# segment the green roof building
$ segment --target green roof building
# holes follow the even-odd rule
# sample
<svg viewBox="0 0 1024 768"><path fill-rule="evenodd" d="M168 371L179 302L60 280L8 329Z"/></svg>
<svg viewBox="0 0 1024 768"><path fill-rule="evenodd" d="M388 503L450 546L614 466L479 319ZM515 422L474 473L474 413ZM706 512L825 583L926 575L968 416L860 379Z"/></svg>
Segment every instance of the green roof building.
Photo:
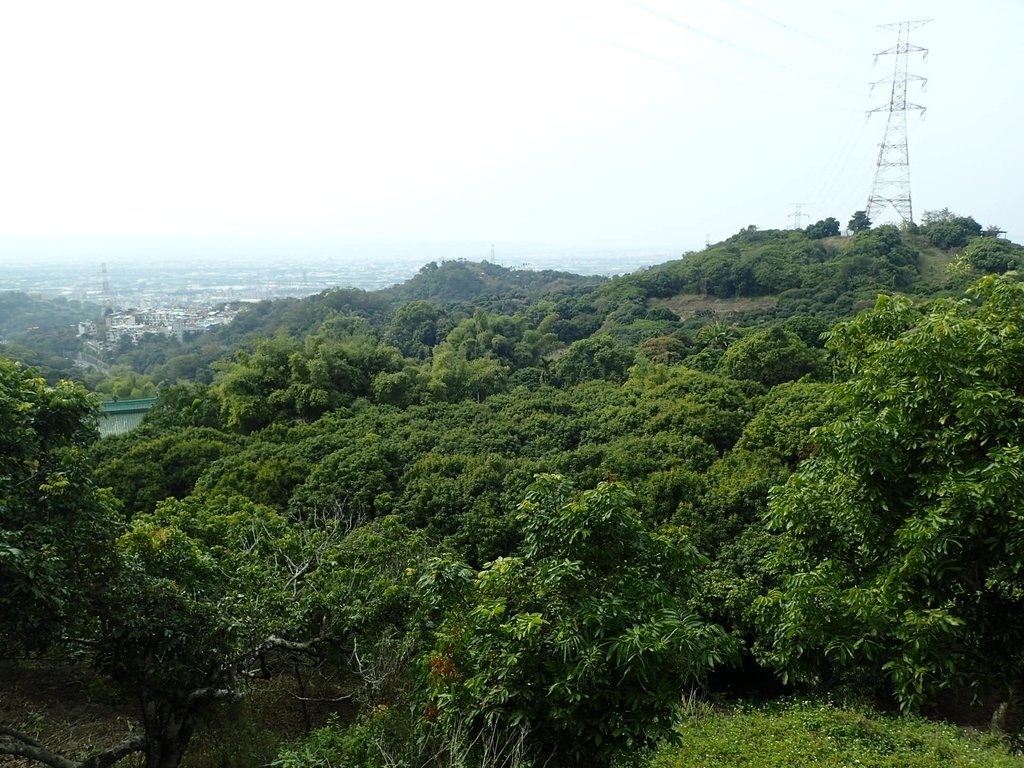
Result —
<svg viewBox="0 0 1024 768"><path fill-rule="evenodd" d="M101 437L126 433L140 424L146 412L150 409L158 398L154 398L108 401L100 403L100 416L98 425Z"/></svg>

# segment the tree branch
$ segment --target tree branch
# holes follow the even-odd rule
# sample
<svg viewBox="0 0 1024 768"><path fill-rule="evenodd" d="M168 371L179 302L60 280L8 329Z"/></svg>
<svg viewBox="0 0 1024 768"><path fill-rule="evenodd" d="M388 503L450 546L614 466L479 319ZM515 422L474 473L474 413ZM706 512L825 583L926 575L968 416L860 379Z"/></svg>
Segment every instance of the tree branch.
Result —
<svg viewBox="0 0 1024 768"><path fill-rule="evenodd" d="M5 741L0 741L0 754L4 754L26 758L56 768L107 768L133 752L143 751L145 747L144 737L140 735L125 740L82 761L75 761L48 750L37 740L8 726L0 724L0 737L6 737Z"/></svg>
<svg viewBox="0 0 1024 768"><path fill-rule="evenodd" d="M311 653L324 641L323 637L317 637L307 641L291 641L275 635L272 635L259 646L259 652L263 653L272 648L279 648L293 652L300 653Z"/></svg>
<svg viewBox="0 0 1024 768"><path fill-rule="evenodd" d="M188 696L189 703L196 703L220 700L237 700L241 698L241 694L237 691L232 689L210 688L203 688L192 691Z"/></svg>
<svg viewBox="0 0 1024 768"><path fill-rule="evenodd" d="M0 741L0 754L7 754L27 758L55 768L78 768L78 763L48 750L38 741L28 735L7 726L0 724L0 736L7 737L5 741Z"/></svg>
<svg viewBox="0 0 1024 768"><path fill-rule="evenodd" d="M138 735L125 740L95 755L80 763L80 768L107 768L131 753L144 751L146 743L144 735Z"/></svg>

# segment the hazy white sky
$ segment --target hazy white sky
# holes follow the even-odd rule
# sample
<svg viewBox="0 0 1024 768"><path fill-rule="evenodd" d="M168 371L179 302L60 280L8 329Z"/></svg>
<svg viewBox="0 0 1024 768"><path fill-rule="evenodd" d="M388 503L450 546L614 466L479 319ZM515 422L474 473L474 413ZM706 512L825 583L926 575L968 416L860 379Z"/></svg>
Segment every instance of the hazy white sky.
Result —
<svg viewBox="0 0 1024 768"><path fill-rule="evenodd" d="M888 92L866 84L892 74L893 56L871 56L895 44L895 34L876 25L908 19L934 19L911 36L929 55L911 57L910 71L928 78L927 88L911 87L909 99L928 108L908 118L915 215L946 206L1024 239L1021 183L1024 1L1015 0L541 0L123 1L0 0L0 237L124 236L275 237L547 242L575 246L666 246L683 251L728 236L749 223L764 228L790 226L795 203L803 203L804 224L832 215L844 222L866 203L886 115L865 113L887 103Z"/></svg>

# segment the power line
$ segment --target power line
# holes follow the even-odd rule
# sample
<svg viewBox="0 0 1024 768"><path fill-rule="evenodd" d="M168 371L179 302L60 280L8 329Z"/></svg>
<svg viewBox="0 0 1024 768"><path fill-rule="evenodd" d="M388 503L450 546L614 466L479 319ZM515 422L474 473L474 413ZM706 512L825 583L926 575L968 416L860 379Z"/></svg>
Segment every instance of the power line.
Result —
<svg viewBox="0 0 1024 768"><path fill-rule="evenodd" d="M820 180L816 191L812 198L812 207L816 209L836 213L840 202L845 203L849 200L834 201L835 191L841 184L844 189L850 190L850 174L851 166L862 161L861 151L863 138L866 132L867 122L861 113L851 112L851 116L837 136L837 140L833 150L828 154L829 160L819 175ZM855 206L851 203L851 211Z"/></svg>
<svg viewBox="0 0 1024 768"><path fill-rule="evenodd" d="M835 45L831 42L825 42L819 36L804 31L784 22L780 21L761 12L748 7L745 5L734 0L728 0L730 4L742 11L803 37L832 51L838 51L852 55L856 55L851 51L847 50Z"/></svg>
<svg viewBox="0 0 1024 768"><path fill-rule="evenodd" d="M630 54L679 71L718 81L729 85L741 87L758 94L769 95L788 100L800 102L820 108L862 114L861 110L855 109L848 106L842 106L820 102L787 93L764 88L749 82L725 77L705 69L687 66L661 56L600 37L601 42Z"/></svg>
<svg viewBox="0 0 1024 768"><path fill-rule="evenodd" d="M625 4L651 15L665 22L687 30L695 34L754 58L760 59L782 68L800 72L813 79L828 83L834 87L862 97L865 93L840 86L835 86L835 80L839 78L809 68L797 66L787 62L751 49L701 29L683 20L634 0L622 0Z"/></svg>

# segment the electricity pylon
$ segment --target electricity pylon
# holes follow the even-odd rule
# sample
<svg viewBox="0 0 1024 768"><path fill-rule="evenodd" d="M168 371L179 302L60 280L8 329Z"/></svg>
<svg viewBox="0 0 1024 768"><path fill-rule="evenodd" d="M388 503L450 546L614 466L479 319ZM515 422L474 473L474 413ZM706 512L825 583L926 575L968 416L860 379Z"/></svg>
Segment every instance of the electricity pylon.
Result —
<svg viewBox="0 0 1024 768"><path fill-rule="evenodd" d="M888 112L887 124L878 155L874 180L866 208L867 216L875 222L887 206L892 206L905 224L913 221L912 211L906 113L911 110L921 110L923 114L925 107L907 101L907 89L909 80L925 82L925 78L908 73L907 65L910 53L927 53L927 49L909 43L909 32L931 21L918 20L881 25L883 29L897 30L898 40L896 45L875 55L894 55L895 62L893 76L872 83L872 87L883 83L891 85L889 104L877 107L869 112Z"/></svg>
<svg viewBox="0 0 1024 768"><path fill-rule="evenodd" d="M802 228L802 220L808 218L808 214L803 213L802 210L803 203L791 203L794 207L794 212L787 217L792 221L792 229L798 230Z"/></svg>

